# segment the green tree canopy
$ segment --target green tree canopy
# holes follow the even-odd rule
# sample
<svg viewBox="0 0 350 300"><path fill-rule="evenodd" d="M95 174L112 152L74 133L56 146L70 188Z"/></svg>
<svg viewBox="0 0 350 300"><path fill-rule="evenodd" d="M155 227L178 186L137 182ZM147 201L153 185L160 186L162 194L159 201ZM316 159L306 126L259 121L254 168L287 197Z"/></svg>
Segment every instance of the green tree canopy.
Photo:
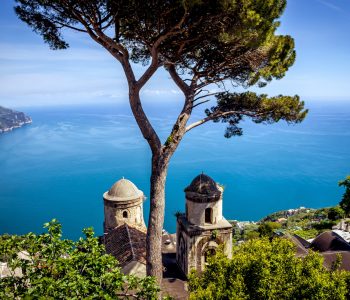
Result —
<svg viewBox="0 0 350 300"><path fill-rule="evenodd" d="M347 176L346 178L338 183L338 185L345 188L345 192L343 195L342 199L339 204L340 204L340 206L345 212L346 216L349 216L350 214L350 176Z"/></svg>
<svg viewBox="0 0 350 300"><path fill-rule="evenodd" d="M343 208L338 205L337 206L331 207L328 211L328 219L333 220L331 221L336 221L336 220L344 218L345 214Z"/></svg>
<svg viewBox="0 0 350 300"><path fill-rule="evenodd" d="M258 230L260 237L268 237L272 238L276 229L278 229L282 227L280 223L275 222L271 222L267 221L269 222L263 222L263 223L259 225Z"/></svg>
<svg viewBox="0 0 350 300"><path fill-rule="evenodd" d="M0 299L130 299L155 299L159 289L155 283L155 279L150 276L142 279L132 276L124 275L114 257L106 254L103 246L99 244L98 238L94 237L94 231L90 228L84 229L85 238L81 238L75 242L61 238L61 224L54 220L44 225L48 233L37 235L30 233L22 236L10 235L0 235L0 261L7 263L12 272L11 276L0 278Z"/></svg>
<svg viewBox="0 0 350 300"><path fill-rule="evenodd" d="M233 256L230 260L221 253L209 259L209 263L202 275L191 274L189 283L190 293L190 299L196 300L243 299L303 299L332 300L349 299L349 293L350 281L349 272L341 271L329 271L323 265L323 259L319 254L312 252L303 258L297 257L294 244L285 238L276 238L271 241L264 239L255 239L248 241L233 249Z"/></svg>

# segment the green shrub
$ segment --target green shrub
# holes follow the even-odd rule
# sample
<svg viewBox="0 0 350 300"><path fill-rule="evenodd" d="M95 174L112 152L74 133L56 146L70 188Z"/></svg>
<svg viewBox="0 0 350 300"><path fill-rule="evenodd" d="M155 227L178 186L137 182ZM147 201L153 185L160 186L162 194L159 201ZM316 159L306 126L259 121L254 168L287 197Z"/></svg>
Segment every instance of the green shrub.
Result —
<svg viewBox="0 0 350 300"><path fill-rule="evenodd" d="M233 255L231 260L219 252L216 256L209 258L209 262L204 272L200 275L192 273L189 281L190 299L194 300L247 299L290 299L345 300L349 295L350 280L349 272L339 271L329 271L323 265L323 257L311 251L305 258L296 257L294 244L287 239L275 238L271 241L265 238L251 240L233 249Z"/></svg>
<svg viewBox="0 0 350 300"><path fill-rule="evenodd" d="M99 242L91 228L84 229L85 238L81 238L76 242L61 238L61 224L54 220L44 225L48 233L37 235L30 233L19 237L15 235L6 235L0 236L0 247L1 259L8 264L11 270L21 270L23 277L15 274L0 279L0 299L121 299L130 299L124 295L129 294L131 299L157 299L157 294L159 290L153 277L140 278L123 274L116 259L112 256L105 253L105 249ZM21 259L17 254L24 251L28 254L26 259Z"/></svg>

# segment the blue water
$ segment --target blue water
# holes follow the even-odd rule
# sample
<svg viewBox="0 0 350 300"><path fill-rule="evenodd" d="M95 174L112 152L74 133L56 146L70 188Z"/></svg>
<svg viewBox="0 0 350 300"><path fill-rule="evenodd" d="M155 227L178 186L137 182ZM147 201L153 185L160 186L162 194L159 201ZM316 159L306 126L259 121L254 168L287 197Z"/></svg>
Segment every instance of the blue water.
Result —
<svg viewBox="0 0 350 300"><path fill-rule="evenodd" d="M102 234L103 210L102 194L117 180L123 176L132 181L149 196L150 152L137 127L127 107L102 104L98 106L34 108L24 110L33 118L33 124L0 136L0 232L22 234L30 231L41 232L43 223L55 217L62 222L65 237L78 238L83 227L93 226L98 234ZM294 126L280 124L265 126L245 122L243 126L245 130L244 136L227 139L223 138L224 128L223 124L208 124L193 130L186 136L171 162L166 189L166 205L165 228L172 232L176 231L174 212L184 210L184 189L196 175L203 171L225 186L224 197L224 214L227 219L256 220L274 211L302 206L315 208L334 205L340 201L343 190L336 183L350 173L350 103L307 103L311 111L304 123ZM150 105L145 108L151 116L151 120L164 140L179 107L157 109ZM144 205L146 223L149 210L149 200Z"/></svg>

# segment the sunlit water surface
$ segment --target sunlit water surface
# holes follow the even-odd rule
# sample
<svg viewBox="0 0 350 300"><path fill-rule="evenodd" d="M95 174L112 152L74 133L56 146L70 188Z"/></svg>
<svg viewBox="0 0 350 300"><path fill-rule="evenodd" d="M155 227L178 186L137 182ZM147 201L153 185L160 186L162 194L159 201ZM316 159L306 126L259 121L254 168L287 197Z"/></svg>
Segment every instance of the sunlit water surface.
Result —
<svg viewBox="0 0 350 300"><path fill-rule="evenodd" d="M117 180L124 176L132 181L149 197L150 151L127 107L99 105L101 106L34 108L24 110L33 118L34 124L0 135L0 232L22 234L30 231L41 232L43 223L55 217L62 222L65 236L71 238L80 236L82 227L93 226L98 234L102 234L103 210L102 194ZM224 214L227 219L256 220L274 211L302 206L311 207L320 207L333 205L339 202L343 191L336 183L350 173L350 104L333 102L307 105L311 110L307 119L301 125L291 126L281 124L265 126L243 122L244 136L227 139L223 138L224 124L208 124L189 132L171 161L166 188L165 228L173 233L176 229L175 211L184 211L184 189L196 175L203 171L224 186ZM164 108L146 107L153 122L164 141L179 107ZM144 208L146 223L149 210L149 200L145 201Z"/></svg>

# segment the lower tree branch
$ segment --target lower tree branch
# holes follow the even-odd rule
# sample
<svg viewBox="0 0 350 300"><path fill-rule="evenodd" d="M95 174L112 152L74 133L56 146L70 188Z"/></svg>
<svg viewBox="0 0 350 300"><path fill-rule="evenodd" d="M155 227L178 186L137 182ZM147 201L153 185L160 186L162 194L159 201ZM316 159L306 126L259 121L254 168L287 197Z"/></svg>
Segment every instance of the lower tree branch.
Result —
<svg viewBox="0 0 350 300"><path fill-rule="evenodd" d="M190 131L190 130L207 122L222 117L231 115L236 114L242 115L250 117L257 117L266 114L270 113L269 112L259 113L255 113L244 111L229 111L225 112L217 112L202 119L198 121L194 122L186 127L186 132Z"/></svg>

